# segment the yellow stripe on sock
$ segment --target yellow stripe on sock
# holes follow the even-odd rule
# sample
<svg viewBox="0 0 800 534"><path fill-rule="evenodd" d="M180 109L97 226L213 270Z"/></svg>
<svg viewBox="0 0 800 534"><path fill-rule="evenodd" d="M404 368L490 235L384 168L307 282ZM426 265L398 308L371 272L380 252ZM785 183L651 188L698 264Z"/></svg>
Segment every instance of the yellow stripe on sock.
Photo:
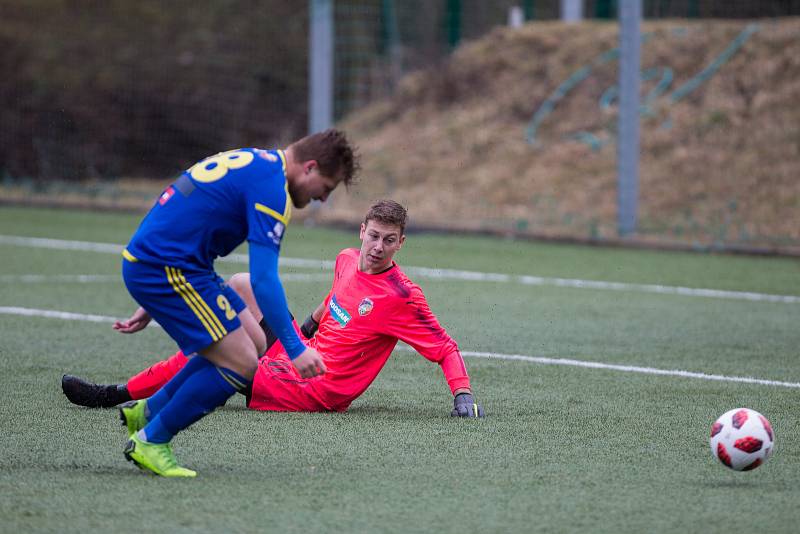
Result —
<svg viewBox="0 0 800 534"><path fill-rule="evenodd" d="M233 387L238 391L244 390L245 385L234 378L228 375L224 372L218 367L216 369L225 380Z"/></svg>
<svg viewBox="0 0 800 534"><path fill-rule="evenodd" d="M175 291L179 294L201 322L210 334L211 334L213 341L217 341L222 338L217 331L213 329L205 317L192 301L185 293L173 273L172 268L165 266L165 270L169 281Z"/></svg>
<svg viewBox="0 0 800 534"><path fill-rule="evenodd" d="M186 279L180 270L176 269L179 279L183 285L188 291L189 295L195 300L201 308L201 310L204 310L212 324L216 326L220 332L223 338L228 332L216 315Z"/></svg>

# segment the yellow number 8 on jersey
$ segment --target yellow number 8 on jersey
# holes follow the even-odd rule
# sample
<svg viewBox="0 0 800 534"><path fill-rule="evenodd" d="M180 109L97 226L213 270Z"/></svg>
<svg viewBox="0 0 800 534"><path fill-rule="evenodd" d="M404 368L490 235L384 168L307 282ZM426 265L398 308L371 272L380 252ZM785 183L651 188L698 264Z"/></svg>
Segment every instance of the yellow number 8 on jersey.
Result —
<svg viewBox="0 0 800 534"><path fill-rule="evenodd" d="M254 157L253 153L240 150L232 150L215 155L204 160L194 165L189 171L192 178L200 182L207 183L213 182L222 178L227 174L229 170L245 167L253 161Z"/></svg>

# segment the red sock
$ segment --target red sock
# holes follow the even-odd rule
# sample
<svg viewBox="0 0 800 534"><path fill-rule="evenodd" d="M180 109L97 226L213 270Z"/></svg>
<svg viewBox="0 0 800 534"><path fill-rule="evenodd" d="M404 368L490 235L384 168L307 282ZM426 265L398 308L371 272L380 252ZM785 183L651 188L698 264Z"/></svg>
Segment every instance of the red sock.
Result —
<svg viewBox="0 0 800 534"><path fill-rule="evenodd" d="M187 363L188 359L180 350L166 360L161 361L144 370L130 378L127 383L127 389L132 399L136 400L149 397L159 389Z"/></svg>

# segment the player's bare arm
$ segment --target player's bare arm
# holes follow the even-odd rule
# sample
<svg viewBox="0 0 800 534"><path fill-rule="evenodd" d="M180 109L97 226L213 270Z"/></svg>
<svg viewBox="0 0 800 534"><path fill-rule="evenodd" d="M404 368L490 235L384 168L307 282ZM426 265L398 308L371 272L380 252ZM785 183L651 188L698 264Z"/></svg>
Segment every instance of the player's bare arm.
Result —
<svg viewBox="0 0 800 534"><path fill-rule="evenodd" d="M301 333L308 339L314 336L319 327L320 322L326 307L324 300L318 306L305 320L301 326Z"/></svg>

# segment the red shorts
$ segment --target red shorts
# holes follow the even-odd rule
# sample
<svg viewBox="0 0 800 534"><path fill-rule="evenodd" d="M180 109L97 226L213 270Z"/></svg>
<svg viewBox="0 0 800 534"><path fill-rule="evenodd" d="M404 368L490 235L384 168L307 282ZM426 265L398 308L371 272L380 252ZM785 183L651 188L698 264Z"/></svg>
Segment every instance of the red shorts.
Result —
<svg viewBox="0 0 800 534"><path fill-rule="evenodd" d="M293 411L311 412L334 411L324 403L320 394L320 386L319 382L324 380L324 376L312 378L305 378L301 377L287 355L283 353L272 355L269 350L266 355L260 359L259 366L252 383L252 393L247 404L250 409L268 411Z"/></svg>

